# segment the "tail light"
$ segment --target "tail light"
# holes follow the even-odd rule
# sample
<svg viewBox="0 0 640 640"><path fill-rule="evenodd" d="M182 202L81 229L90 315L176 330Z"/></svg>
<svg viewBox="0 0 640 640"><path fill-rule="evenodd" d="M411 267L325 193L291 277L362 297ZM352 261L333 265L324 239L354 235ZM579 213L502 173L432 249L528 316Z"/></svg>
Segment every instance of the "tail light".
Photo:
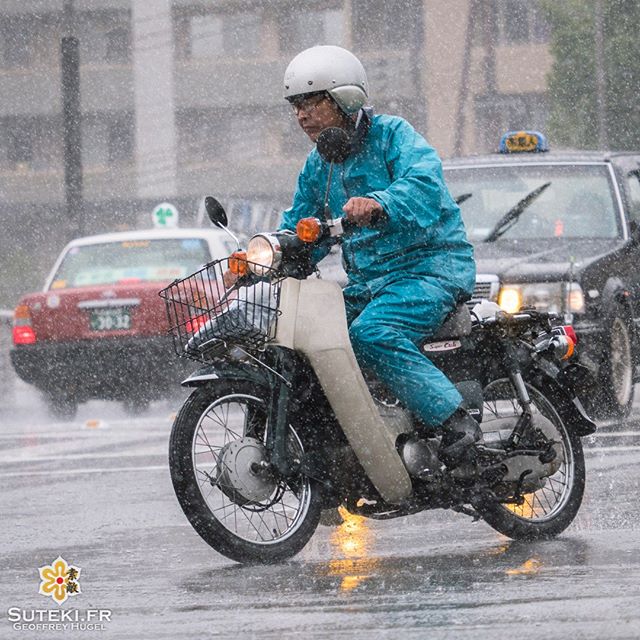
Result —
<svg viewBox="0 0 640 640"><path fill-rule="evenodd" d="M204 314L199 316L193 317L189 320L187 322L185 326L187 333L191 334L195 334L200 328L206 324L207 318Z"/></svg>
<svg viewBox="0 0 640 640"><path fill-rule="evenodd" d="M576 346L578 343L578 337L572 325L565 325L560 328L563 330L564 335L565 335L571 339L574 343Z"/></svg>
<svg viewBox="0 0 640 640"><path fill-rule="evenodd" d="M18 305L14 311L13 336L13 345L24 345L36 343L36 336L32 324L31 314L28 305Z"/></svg>
<svg viewBox="0 0 640 640"><path fill-rule="evenodd" d="M563 325L561 326L557 326L553 328L552 333L557 336L559 335L568 337L576 346L579 341L578 337L572 325Z"/></svg>

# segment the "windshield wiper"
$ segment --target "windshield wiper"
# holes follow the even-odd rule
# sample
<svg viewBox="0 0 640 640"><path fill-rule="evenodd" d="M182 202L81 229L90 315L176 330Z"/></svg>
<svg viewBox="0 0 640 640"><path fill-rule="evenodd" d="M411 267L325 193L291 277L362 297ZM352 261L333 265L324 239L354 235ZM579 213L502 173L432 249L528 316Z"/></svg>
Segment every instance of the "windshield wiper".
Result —
<svg viewBox="0 0 640 640"><path fill-rule="evenodd" d="M517 221L523 212L551 185L551 180L536 188L523 198L504 214L488 235L484 238L483 242L492 242L496 240L509 230Z"/></svg>
<svg viewBox="0 0 640 640"><path fill-rule="evenodd" d="M455 202L458 206L459 205L464 202L468 199L472 197L473 193L465 193L455 198Z"/></svg>

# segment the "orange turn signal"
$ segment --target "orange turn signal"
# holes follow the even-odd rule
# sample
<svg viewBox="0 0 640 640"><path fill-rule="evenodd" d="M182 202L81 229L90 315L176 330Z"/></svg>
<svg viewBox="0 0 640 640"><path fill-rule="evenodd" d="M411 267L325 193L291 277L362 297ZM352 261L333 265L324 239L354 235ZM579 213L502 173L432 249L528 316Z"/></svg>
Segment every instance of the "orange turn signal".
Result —
<svg viewBox="0 0 640 640"><path fill-rule="evenodd" d="M575 349L575 344L573 340L568 336L565 336L567 343L567 348L566 353L562 356L562 360L567 360L573 356Z"/></svg>
<svg viewBox="0 0 640 640"><path fill-rule="evenodd" d="M228 259L228 265L230 272L238 276L243 276L247 275L248 271L248 267L247 258L246 252L240 251L231 254Z"/></svg>
<svg viewBox="0 0 640 640"><path fill-rule="evenodd" d="M321 223L316 217L308 217L300 219L296 226L296 234L301 241L308 243L315 242L319 237L321 233Z"/></svg>
<svg viewBox="0 0 640 640"><path fill-rule="evenodd" d="M14 320L31 320L31 315L29 307L26 305L17 305L14 310Z"/></svg>

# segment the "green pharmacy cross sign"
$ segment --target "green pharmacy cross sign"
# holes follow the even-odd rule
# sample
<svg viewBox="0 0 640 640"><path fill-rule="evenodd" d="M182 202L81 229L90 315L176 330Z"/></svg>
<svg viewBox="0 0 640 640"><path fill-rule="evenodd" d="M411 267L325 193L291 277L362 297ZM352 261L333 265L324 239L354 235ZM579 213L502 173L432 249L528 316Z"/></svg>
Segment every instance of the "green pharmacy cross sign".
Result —
<svg viewBox="0 0 640 640"><path fill-rule="evenodd" d="M152 212L152 216L154 227L159 228L168 228L177 227L178 223L178 212L175 206L167 202L163 202L155 207Z"/></svg>

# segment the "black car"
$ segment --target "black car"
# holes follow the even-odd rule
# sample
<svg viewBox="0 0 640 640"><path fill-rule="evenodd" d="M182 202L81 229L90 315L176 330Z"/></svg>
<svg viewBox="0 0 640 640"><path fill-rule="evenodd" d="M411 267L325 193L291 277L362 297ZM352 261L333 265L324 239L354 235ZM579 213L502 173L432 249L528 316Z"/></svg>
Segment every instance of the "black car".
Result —
<svg viewBox="0 0 640 640"><path fill-rule="evenodd" d="M454 159L444 163L445 179L454 198L459 202L469 237L475 247L478 271L474 298L495 300L505 311L514 312L525 306L564 314L566 322L572 323L579 338L578 352L580 361L593 372L595 383L584 399L595 415L623 417L631 411L640 353L639 325L640 319L640 152L547 151L545 137L535 132L509 132L501 143L503 153Z"/></svg>

